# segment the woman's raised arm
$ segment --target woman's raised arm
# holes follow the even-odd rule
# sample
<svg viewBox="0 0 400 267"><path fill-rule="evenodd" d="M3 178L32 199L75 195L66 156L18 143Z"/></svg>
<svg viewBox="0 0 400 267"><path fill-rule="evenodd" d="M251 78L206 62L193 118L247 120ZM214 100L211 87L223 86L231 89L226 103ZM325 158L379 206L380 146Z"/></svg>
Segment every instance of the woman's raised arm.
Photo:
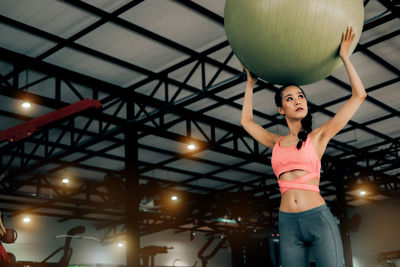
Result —
<svg viewBox="0 0 400 267"><path fill-rule="evenodd" d="M320 132L320 138L322 141L327 143L332 138L345 126L352 117L366 97L367 95L364 87L353 65L350 60L349 56L349 52L350 46L356 36L353 32L353 28L348 27L346 33L343 33L342 37L342 41L339 54L342 59L350 80L352 90L352 94L350 98L340 109L333 118L318 128Z"/></svg>
<svg viewBox="0 0 400 267"><path fill-rule="evenodd" d="M261 126L253 121L253 104L252 99L254 86L257 80L252 77L250 73L247 69L243 67L246 73L247 79L243 105L242 107L241 120L241 124L246 131L255 139L262 144L266 146L272 150L279 137L279 135L270 132L266 130Z"/></svg>

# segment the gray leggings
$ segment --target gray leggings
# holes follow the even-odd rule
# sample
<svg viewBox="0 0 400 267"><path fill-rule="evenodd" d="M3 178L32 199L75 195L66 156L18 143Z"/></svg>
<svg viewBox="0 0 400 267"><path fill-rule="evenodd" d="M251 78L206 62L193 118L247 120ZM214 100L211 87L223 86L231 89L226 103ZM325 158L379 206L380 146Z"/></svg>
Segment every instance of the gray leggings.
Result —
<svg viewBox="0 0 400 267"><path fill-rule="evenodd" d="M295 213L291 213L279 211L279 224L280 242L279 244L282 267L310 267L310 262L309 257L310 247L313 252L315 261L317 267L344 267L344 261L342 242L338 226L334 217L326 204L324 204L315 208L301 212Z"/></svg>

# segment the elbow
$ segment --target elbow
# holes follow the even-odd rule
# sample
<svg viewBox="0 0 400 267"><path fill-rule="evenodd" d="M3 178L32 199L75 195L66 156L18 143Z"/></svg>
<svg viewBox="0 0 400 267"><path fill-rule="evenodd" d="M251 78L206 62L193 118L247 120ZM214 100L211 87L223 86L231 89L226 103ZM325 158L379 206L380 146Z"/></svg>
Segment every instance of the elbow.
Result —
<svg viewBox="0 0 400 267"><path fill-rule="evenodd" d="M363 102L367 97L367 92L366 94L365 89L362 93L358 93L354 96L357 98L362 100Z"/></svg>
<svg viewBox="0 0 400 267"><path fill-rule="evenodd" d="M240 123L242 127L243 127L246 122L246 120L244 114L242 114L240 119Z"/></svg>
<svg viewBox="0 0 400 267"><path fill-rule="evenodd" d="M367 97L367 93L364 91L360 96L360 98L364 101Z"/></svg>
<svg viewBox="0 0 400 267"><path fill-rule="evenodd" d="M240 122L241 126L244 128L247 126L250 121L248 118L247 120L242 118Z"/></svg>
<svg viewBox="0 0 400 267"><path fill-rule="evenodd" d="M363 97L363 99L366 99L367 98L367 94L368 93L364 92Z"/></svg>

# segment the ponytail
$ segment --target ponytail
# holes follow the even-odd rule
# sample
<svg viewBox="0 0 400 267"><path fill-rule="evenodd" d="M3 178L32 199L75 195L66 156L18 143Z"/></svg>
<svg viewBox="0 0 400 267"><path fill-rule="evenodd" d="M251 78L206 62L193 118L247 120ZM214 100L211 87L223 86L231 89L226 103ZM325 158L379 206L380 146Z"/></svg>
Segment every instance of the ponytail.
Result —
<svg viewBox="0 0 400 267"><path fill-rule="evenodd" d="M298 142L296 147L298 148L296 149L300 149L302 146L303 141L306 141L308 135L312 130L312 116L309 110L307 114L301 121L302 128L301 130L298 134L299 141Z"/></svg>

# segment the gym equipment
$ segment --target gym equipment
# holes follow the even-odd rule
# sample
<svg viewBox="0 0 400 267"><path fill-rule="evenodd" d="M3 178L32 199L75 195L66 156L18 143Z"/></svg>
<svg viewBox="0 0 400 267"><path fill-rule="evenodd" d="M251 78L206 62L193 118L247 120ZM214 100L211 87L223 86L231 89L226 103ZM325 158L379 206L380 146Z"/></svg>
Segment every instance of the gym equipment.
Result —
<svg viewBox="0 0 400 267"><path fill-rule="evenodd" d="M65 118L74 114L81 112L90 108L95 108L99 109L102 105L97 99L91 100L87 98L72 104L64 107L60 109L46 114L31 120L18 125L12 127L0 132L0 143L8 139L11 143L27 137L31 135L39 128L46 125Z"/></svg>
<svg viewBox="0 0 400 267"><path fill-rule="evenodd" d="M336 1L324 0L305 0L301 1L283 0L227 0L224 13L225 29L230 45L236 55L246 68L259 77L274 84L293 84L303 85L318 81L328 76L341 66L342 62L338 53L343 33L348 26L353 26L356 37L349 52L353 52L360 38L364 19L364 9L362 0L340 0Z"/></svg>
<svg viewBox="0 0 400 267"><path fill-rule="evenodd" d="M148 267L150 259L151 259L151 267L154 267L154 259L157 254L163 254L168 253L167 249L173 249L173 247L157 246L147 246L139 249L139 256L140 258L143 262L143 267Z"/></svg>
<svg viewBox="0 0 400 267"><path fill-rule="evenodd" d="M9 243L14 243L16 240L18 235L16 231L14 229L10 228L6 228L6 232L4 236L2 237L0 241L6 243L11 244Z"/></svg>
<svg viewBox="0 0 400 267"><path fill-rule="evenodd" d="M6 265L11 263L10 254L6 252L6 251L2 244L0 242L0 266L6 266Z"/></svg>
<svg viewBox="0 0 400 267"><path fill-rule="evenodd" d="M21 267L67 267L72 256L73 250L70 246L72 239L76 238L83 239L83 238L87 239L91 239L98 240L92 237L79 236L86 231L84 226L78 226L73 228L68 231L66 235L57 236L54 238L66 238L64 246L57 249L47 257L41 262L21 261L17 261L14 255L10 252L11 265L6 265L4 266ZM58 262L49 262L47 261L61 251L63 251L63 254Z"/></svg>

